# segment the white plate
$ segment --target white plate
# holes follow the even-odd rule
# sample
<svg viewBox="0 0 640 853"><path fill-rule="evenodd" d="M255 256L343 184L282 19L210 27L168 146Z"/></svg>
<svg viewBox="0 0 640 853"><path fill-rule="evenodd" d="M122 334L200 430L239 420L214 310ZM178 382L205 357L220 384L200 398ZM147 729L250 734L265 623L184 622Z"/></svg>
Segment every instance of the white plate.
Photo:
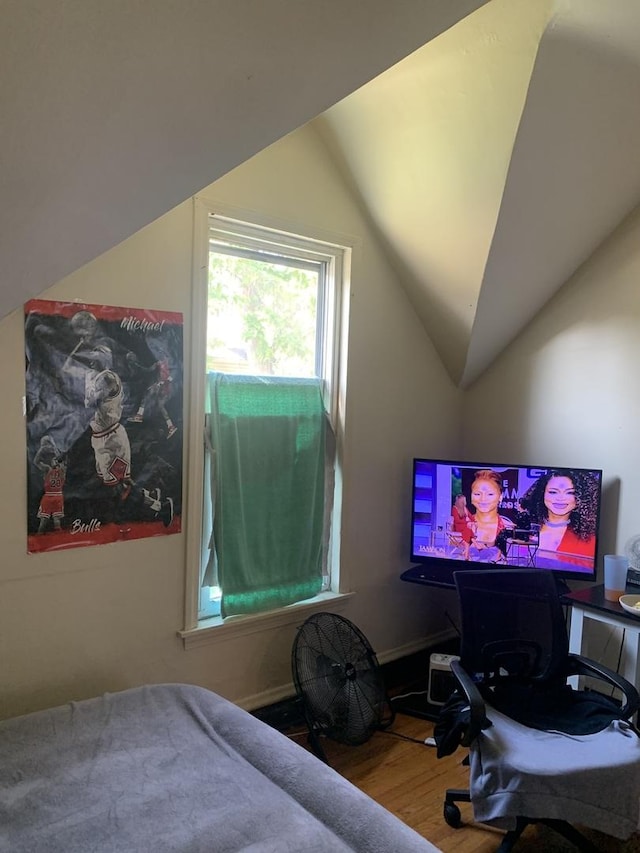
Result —
<svg viewBox="0 0 640 853"><path fill-rule="evenodd" d="M620 595L619 602L623 609L639 617L640 617L640 595L632 594ZM633 607L638 603L639 607Z"/></svg>

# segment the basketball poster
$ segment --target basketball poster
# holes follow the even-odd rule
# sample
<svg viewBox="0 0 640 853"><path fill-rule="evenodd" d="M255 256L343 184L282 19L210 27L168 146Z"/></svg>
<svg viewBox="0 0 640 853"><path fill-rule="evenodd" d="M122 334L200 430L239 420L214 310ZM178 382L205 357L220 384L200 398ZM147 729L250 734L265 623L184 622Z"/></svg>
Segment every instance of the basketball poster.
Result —
<svg viewBox="0 0 640 853"><path fill-rule="evenodd" d="M183 422L183 314L149 310L32 299L25 306L27 475L28 553L35 553L171 534L181 531Z"/></svg>

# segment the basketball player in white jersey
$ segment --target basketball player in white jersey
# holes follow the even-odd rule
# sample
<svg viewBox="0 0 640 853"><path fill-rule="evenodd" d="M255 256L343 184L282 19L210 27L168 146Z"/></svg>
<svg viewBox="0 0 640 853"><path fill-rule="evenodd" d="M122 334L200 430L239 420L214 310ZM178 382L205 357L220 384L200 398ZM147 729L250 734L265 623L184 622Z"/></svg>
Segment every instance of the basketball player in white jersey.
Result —
<svg viewBox="0 0 640 853"><path fill-rule="evenodd" d="M85 407L95 407L95 412L90 422L91 442L94 452L97 472L104 485L114 489L120 501L126 501L131 496L133 484L131 473L131 449L128 435L121 422L124 400L123 387L119 376L112 369L104 369L95 374L87 384L85 399ZM171 497L161 501L159 489L152 496L148 490L142 489L135 497L141 494L144 504L152 511L168 526L173 518L173 502Z"/></svg>
<svg viewBox="0 0 640 853"><path fill-rule="evenodd" d="M97 406L89 425L91 430L91 443L94 451L97 473L106 486L131 485L131 450L128 436L121 422L123 406L123 389L119 376L109 369L99 372L88 386L85 401L85 407Z"/></svg>

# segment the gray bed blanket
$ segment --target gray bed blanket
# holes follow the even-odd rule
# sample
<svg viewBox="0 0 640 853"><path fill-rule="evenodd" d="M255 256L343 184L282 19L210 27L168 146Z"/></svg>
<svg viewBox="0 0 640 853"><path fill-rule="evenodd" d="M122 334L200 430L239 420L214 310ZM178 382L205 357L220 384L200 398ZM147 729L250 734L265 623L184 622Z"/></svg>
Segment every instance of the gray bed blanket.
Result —
<svg viewBox="0 0 640 853"><path fill-rule="evenodd" d="M364 851L372 853L437 853L436 848L297 744L238 707L205 689L186 685L157 685L137 688L20 717L0 723L0 852L5 853L192 853L278 853Z"/></svg>

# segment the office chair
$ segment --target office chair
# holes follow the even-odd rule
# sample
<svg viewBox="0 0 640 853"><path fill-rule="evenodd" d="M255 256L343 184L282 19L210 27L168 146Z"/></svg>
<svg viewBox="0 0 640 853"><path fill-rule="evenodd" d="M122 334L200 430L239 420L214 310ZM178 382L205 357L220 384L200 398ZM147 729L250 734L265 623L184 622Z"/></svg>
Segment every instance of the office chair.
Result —
<svg viewBox="0 0 640 853"><path fill-rule="evenodd" d="M570 654L564 615L553 573L545 570L502 569L481 571L470 570L454 572L461 614L461 658L450 665L458 687L443 709L434 731L439 757L452 753L459 745L469 747L470 789L446 791L444 817L452 827L462 826L458 802L472 802L474 820L507 829L498 853L510 851L528 824L542 823L557 831L583 851L597 851L593 844L571 824L577 823L625 840L637 829L640 812L640 738L629 720L640 705L639 693L627 680L605 667L580 655ZM594 689L576 690L567 682L568 677L586 675L604 684L609 695Z"/></svg>

